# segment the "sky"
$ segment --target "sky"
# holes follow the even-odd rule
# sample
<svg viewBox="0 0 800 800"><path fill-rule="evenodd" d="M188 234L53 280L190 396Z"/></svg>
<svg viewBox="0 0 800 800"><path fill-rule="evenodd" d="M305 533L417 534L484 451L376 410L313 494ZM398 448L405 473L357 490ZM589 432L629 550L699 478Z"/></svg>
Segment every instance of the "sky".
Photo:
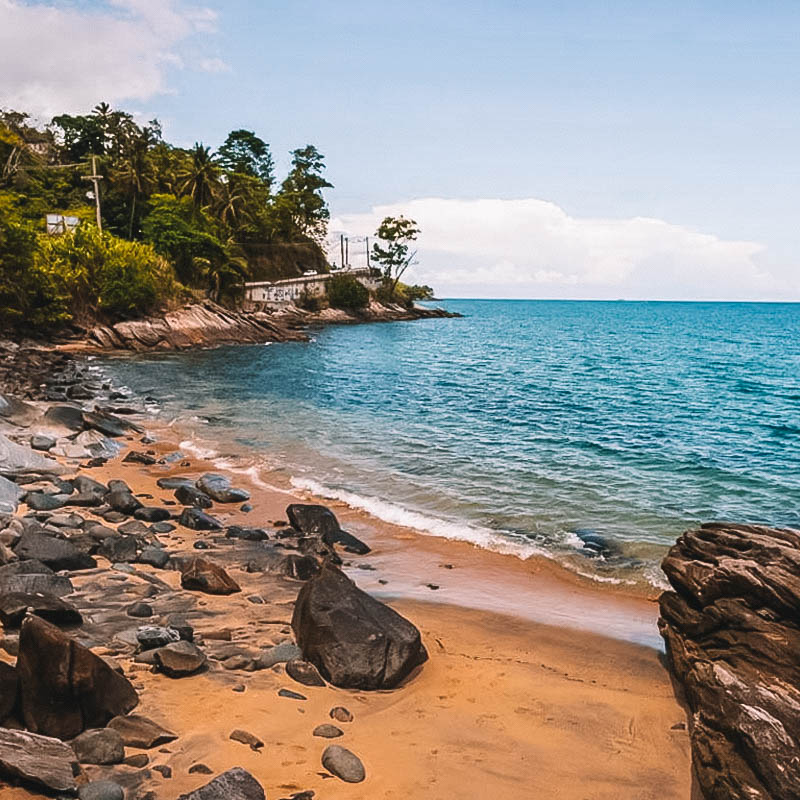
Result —
<svg viewBox="0 0 800 800"><path fill-rule="evenodd" d="M326 157L332 234L371 235L384 214L412 215L422 229L412 279L432 285L440 296L584 298L800 300L800 4L795 0L603 0L366 3L353 0L276 2L246 0L0 0L0 107L29 110L43 120L59 112L85 113L101 100L163 123L167 139L179 145L220 144L229 130L248 127L271 144L280 170L286 171L289 150L313 142Z"/></svg>

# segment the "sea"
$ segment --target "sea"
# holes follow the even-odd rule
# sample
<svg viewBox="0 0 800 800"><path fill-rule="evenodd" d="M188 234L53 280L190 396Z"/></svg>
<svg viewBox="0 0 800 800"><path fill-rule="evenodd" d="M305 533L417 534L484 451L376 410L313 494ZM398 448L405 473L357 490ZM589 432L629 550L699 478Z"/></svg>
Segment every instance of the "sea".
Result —
<svg viewBox="0 0 800 800"><path fill-rule="evenodd" d="M800 528L800 304L732 303L446 300L436 304L464 315L460 318L332 326L310 331L311 341L108 358L95 362L116 384L148 398L150 411L186 431L181 448L270 476L432 536L463 540L519 558L545 557L596 582L663 587L659 562L682 531L705 521L726 520Z"/></svg>

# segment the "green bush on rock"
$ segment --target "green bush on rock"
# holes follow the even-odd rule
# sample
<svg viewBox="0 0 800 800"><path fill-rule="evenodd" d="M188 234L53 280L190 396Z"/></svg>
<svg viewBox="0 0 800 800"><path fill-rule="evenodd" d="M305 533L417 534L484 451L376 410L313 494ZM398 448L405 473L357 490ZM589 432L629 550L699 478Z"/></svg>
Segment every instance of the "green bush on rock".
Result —
<svg viewBox="0 0 800 800"><path fill-rule="evenodd" d="M369 290L352 275L339 274L334 276L329 280L327 288L329 302L332 307L349 310L364 308L369 304Z"/></svg>

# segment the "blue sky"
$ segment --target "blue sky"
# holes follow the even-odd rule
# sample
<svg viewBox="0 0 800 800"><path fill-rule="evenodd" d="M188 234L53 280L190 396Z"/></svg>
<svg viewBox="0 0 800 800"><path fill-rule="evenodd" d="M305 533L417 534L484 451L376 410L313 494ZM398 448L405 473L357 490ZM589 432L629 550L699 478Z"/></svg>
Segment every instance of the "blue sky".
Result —
<svg viewBox="0 0 800 800"><path fill-rule="evenodd" d="M115 80L89 87L123 106L160 118L173 142L219 144L230 128L249 127L271 143L281 166L289 149L311 141L327 156L334 227L367 233L380 209L403 210L412 200L423 222L419 272L422 277L441 276L453 294L492 294L465 276L471 253L495 265L507 294L526 296L614 296L688 293L697 296L799 299L800 123L800 4L793 2L492 2L410 2L399 4L352 2L189 2L145 0L70 3L0 0L0 30L5 13L20 45L36 43L47 9L75 18L76 32L87 19L109 24L111 42L133 34L112 25L124 20L149 49L119 47L96 55L100 62L124 51L107 71ZM460 228L480 224L470 200L506 200L481 207L490 233L514 245L494 254L489 241L463 251L446 244ZM0 106L27 78L18 68L11 87L0 76ZM90 105L85 89L63 92L66 103ZM641 217L661 222L656 243L650 239L654 227L635 224ZM574 257L596 262L594 270L569 267ZM131 59L131 79L116 69L120 59ZM527 217L531 198L549 205ZM41 96L44 76L29 76ZM564 230L556 242L551 236L554 224ZM446 198L446 204L417 201Z"/></svg>

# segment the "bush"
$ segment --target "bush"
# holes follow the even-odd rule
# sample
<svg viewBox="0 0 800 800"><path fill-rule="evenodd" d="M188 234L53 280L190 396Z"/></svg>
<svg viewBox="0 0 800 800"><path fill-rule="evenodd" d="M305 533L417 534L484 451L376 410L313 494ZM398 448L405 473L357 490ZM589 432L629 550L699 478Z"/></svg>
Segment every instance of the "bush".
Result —
<svg viewBox="0 0 800 800"><path fill-rule="evenodd" d="M369 304L369 290L352 275L334 275L329 281L327 288L329 302L332 307L349 310L364 308Z"/></svg>

